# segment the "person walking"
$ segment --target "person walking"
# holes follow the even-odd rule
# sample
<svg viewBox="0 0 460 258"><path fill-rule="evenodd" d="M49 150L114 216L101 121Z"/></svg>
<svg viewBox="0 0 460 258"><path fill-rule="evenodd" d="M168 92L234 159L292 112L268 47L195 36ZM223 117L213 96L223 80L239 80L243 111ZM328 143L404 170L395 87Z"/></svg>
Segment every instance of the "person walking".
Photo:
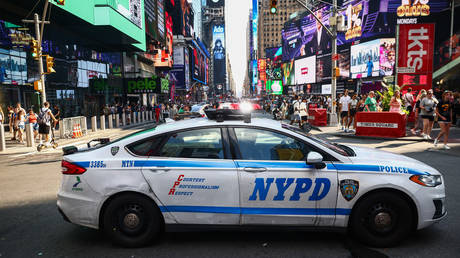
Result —
<svg viewBox="0 0 460 258"><path fill-rule="evenodd" d="M438 122L440 126L441 131L435 139L434 142L434 146L437 147L438 142L442 135L444 138L444 144L443 148L447 150L451 149L450 148L447 144L448 142L449 132L453 119L453 103L452 103L450 98L451 96L451 92L447 91L445 91L442 96L441 100L438 104L435 111L437 116L438 116Z"/></svg>
<svg viewBox="0 0 460 258"><path fill-rule="evenodd" d="M348 94L348 90L345 90L344 95L339 99L340 111L340 115L342 123L342 130L347 133L349 124L348 122L349 110L349 106L351 99L349 95Z"/></svg>
<svg viewBox="0 0 460 258"><path fill-rule="evenodd" d="M415 118L415 121L414 126L411 130L411 132L413 135L417 135L417 130L419 130L423 131L423 120L421 117L420 103L422 99L426 97L427 93L426 94L426 90L422 89L417 96L415 101L414 110L412 110L416 113L414 114Z"/></svg>
<svg viewBox="0 0 460 258"><path fill-rule="evenodd" d="M427 91L427 96L420 101L421 116L423 120L423 131L422 135L425 140L431 140L431 136L430 136L434 121L434 117L436 105L435 101L433 97L433 92L431 89Z"/></svg>
<svg viewBox="0 0 460 258"><path fill-rule="evenodd" d="M377 102L375 98L374 99L375 95L374 91L370 91L368 96L364 104L365 104L364 112L376 112L377 110Z"/></svg>
<svg viewBox="0 0 460 258"><path fill-rule="evenodd" d="M15 125L17 129L17 141L22 144L23 143L24 143L23 137L25 129L25 121L26 121L24 109L19 109L19 111L16 118Z"/></svg>
<svg viewBox="0 0 460 258"><path fill-rule="evenodd" d="M13 129L14 125L14 108L12 106L8 106L7 111L8 109L8 116L9 130L11 135L13 135L14 131ZM14 136L13 138L12 136L12 140L15 140Z"/></svg>
<svg viewBox="0 0 460 258"><path fill-rule="evenodd" d="M51 119L55 124L56 120L49 107L51 107L50 106L49 102L45 102L43 106L40 111L38 118L40 140L40 144L43 144L43 141L45 141L45 146L50 146L49 137L51 126Z"/></svg>
<svg viewBox="0 0 460 258"><path fill-rule="evenodd" d="M413 110L414 97L412 93L412 88L408 88L408 91L403 95L403 99L405 108L408 112L407 117L409 118Z"/></svg>
<svg viewBox="0 0 460 258"><path fill-rule="evenodd" d="M1 106L0 107L0 124L3 124L5 116L3 110Z"/></svg>
<svg viewBox="0 0 460 258"><path fill-rule="evenodd" d="M350 126L355 119L355 117L357 112L358 106L357 94L354 94L350 102L349 103L348 121L348 123L347 127L350 128ZM356 129L355 127L354 125L354 129Z"/></svg>
<svg viewBox="0 0 460 258"><path fill-rule="evenodd" d="M288 104L285 98L282 103L280 108L281 112L281 120L285 120L286 118L286 114L288 110Z"/></svg>
<svg viewBox="0 0 460 258"><path fill-rule="evenodd" d="M301 120L299 124L299 126L300 128L303 124L308 122L308 109L307 100L308 99L304 98L303 99L299 106L299 113Z"/></svg>
<svg viewBox="0 0 460 258"><path fill-rule="evenodd" d="M291 120L290 125L293 125L294 122L296 122L299 124L299 128L301 125L300 110L300 106L299 97L296 95L295 94L293 103L291 104L292 106L292 110L293 112L291 116Z"/></svg>

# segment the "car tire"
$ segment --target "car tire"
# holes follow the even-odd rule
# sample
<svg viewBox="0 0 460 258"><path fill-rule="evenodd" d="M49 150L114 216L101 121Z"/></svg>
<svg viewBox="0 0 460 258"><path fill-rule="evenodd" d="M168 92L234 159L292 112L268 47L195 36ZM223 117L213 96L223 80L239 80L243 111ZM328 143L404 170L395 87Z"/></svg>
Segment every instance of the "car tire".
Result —
<svg viewBox="0 0 460 258"><path fill-rule="evenodd" d="M163 222L159 208L156 205L153 201L145 196L138 194L128 193L130 194L124 194L112 200L106 207L103 217L103 231L115 244L126 247L139 247L144 246L152 242L160 233L162 228Z"/></svg>
<svg viewBox="0 0 460 258"><path fill-rule="evenodd" d="M387 192L380 192L368 196L358 202L354 208L350 220L350 232L360 241L371 246L378 247L388 247L397 245L409 235L413 229L415 217L409 203L402 196L395 193Z"/></svg>

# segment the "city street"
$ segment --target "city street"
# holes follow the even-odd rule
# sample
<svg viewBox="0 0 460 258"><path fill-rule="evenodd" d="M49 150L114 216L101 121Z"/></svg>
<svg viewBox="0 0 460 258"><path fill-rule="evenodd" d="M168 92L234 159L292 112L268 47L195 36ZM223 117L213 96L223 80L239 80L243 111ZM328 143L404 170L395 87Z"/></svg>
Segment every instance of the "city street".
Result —
<svg viewBox="0 0 460 258"><path fill-rule="evenodd" d="M320 136L340 143L361 145L400 153L424 162L440 170L444 175L446 187L448 217L441 222L416 233L396 247L381 249L368 249L350 240L346 234L333 232L202 232L165 233L160 241L144 248L128 249L115 246L99 231L81 227L65 222L57 211L56 204L56 197L62 175L60 169L61 154L57 152L34 154L23 157L2 156L0 172L0 257L153 257L256 257L365 257L423 257L458 257L460 237L460 224L456 221L460 214L460 190L457 186L460 182L458 165L460 158L459 146L454 147L450 152L438 151L427 151L431 144L420 142L369 140L350 138L341 138L328 134L319 133Z"/></svg>

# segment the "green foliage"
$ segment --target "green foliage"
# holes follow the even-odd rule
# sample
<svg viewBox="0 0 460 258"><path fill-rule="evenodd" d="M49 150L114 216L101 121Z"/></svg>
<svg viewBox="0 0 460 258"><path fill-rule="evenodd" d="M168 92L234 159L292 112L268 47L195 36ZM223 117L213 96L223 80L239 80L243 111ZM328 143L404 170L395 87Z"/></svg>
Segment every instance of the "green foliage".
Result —
<svg viewBox="0 0 460 258"><path fill-rule="evenodd" d="M377 94L379 94L381 98L381 105L382 111L389 111L390 109L390 103L391 99L394 95L394 92L397 90L401 91L401 88L397 85L393 85L391 84L387 85L384 83L382 83L383 88L382 92L377 91ZM403 100L402 99L402 104L401 108L402 112L403 112L407 114L409 113L405 108Z"/></svg>

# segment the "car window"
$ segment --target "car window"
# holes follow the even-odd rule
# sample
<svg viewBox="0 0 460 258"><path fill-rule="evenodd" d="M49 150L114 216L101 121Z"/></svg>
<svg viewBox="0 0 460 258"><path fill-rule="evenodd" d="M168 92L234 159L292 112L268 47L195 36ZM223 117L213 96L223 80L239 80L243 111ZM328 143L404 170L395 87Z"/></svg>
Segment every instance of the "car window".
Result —
<svg viewBox="0 0 460 258"><path fill-rule="evenodd" d="M275 132L258 129L246 128L235 128L235 132L238 142L239 148L241 153L242 159L247 160L286 160L297 161L306 160L307 155L310 151L310 147L306 144L293 138Z"/></svg>
<svg viewBox="0 0 460 258"><path fill-rule="evenodd" d="M150 156L156 154L157 149L163 138L163 136L159 136L159 137L150 138L136 142L127 146L127 149L132 153L139 156Z"/></svg>
<svg viewBox="0 0 460 258"><path fill-rule="evenodd" d="M224 159L224 153L220 128L211 128L209 129L204 129L194 130L176 133L170 136L166 143L163 146L160 151L159 156L165 157L184 158L218 159Z"/></svg>

